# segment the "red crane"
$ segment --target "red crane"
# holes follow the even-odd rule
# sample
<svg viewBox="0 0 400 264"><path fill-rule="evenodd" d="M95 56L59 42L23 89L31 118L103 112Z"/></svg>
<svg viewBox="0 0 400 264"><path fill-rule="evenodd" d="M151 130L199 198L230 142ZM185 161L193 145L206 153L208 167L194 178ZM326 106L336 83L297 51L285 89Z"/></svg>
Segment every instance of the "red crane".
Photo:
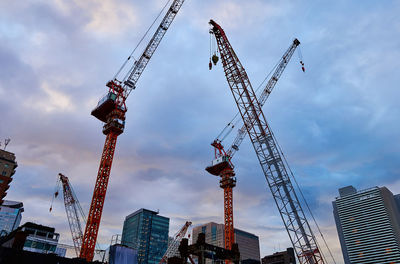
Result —
<svg viewBox="0 0 400 264"><path fill-rule="evenodd" d="M235 154L244 138L246 133L246 127L244 125L239 129L234 141L230 148L225 152L222 142L223 140L232 130L239 121L234 121L238 115L236 115L228 124L216 139L211 144L214 148L214 155L215 159L212 161L212 165L207 167L206 169L210 174L221 177L220 186L224 191L224 200L225 248L227 249L231 249L234 239L233 208L233 192L232 188L236 186L236 181L233 162L231 161L234 154ZM285 52L278 63L273 74L259 96L261 107L265 103L269 95L272 91L287 65L296 49L300 43L298 39L294 39L291 45ZM213 61L217 61L217 59L213 59ZM224 134L226 130L228 130L226 134Z"/></svg>
<svg viewBox="0 0 400 264"><path fill-rule="evenodd" d="M101 121L105 123L103 127L103 133L106 137L94 190L87 221L80 253L80 257L90 261L93 259L94 252L106 193L117 140L118 136L123 133L125 125L125 115L127 111L126 100L133 89L136 89L136 84L141 75L165 34L185 0L174 0L146 48L140 57L133 65L122 81L115 78L107 83L108 93L101 99L96 107L91 114ZM129 55L127 62L131 57Z"/></svg>
<svg viewBox="0 0 400 264"><path fill-rule="evenodd" d="M255 93L245 70L234 51L223 29L215 22L211 19L212 32L216 39L226 77L246 129L258 158L263 171L291 241L300 263L315 264L321 264L325 263L322 254L319 249L314 235L310 227L296 194L278 148L276 141L270 129Z"/></svg>

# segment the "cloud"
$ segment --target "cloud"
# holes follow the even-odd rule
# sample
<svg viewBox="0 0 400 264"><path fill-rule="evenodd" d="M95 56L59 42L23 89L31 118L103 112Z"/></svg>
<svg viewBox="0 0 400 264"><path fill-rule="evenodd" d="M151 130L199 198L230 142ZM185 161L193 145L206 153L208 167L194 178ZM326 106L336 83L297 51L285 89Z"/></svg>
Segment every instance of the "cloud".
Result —
<svg viewBox="0 0 400 264"><path fill-rule="evenodd" d="M192 220L195 225L211 221L223 223L223 200L218 178L207 174L204 169L214 156L210 143L237 110L220 65L210 72L208 68L209 52L208 20L213 17L223 27L255 86L264 78L295 37L300 39L306 73L301 72L296 53L288 65L264 108L266 116L335 256L341 255L333 219L331 203L340 187L351 184L360 189L374 185L385 185L397 192L399 134L398 84L400 80L393 69L399 69L399 39L400 23L397 18L400 8L397 2L383 1L379 3L368 1L362 5L355 1L318 2L205 0L201 1L186 1L142 75L135 90L128 99L126 130L118 139L98 241L104 245L109 243L112 234L120 233L125 216L142 207L155 210L160 209L160 214L171 218L170 235L174 234L186 220ZM48 210L57 175L61 171L69 177L84 210L88 211L105 137L102 133L102 124L89 114L106 89L104 84L111 78L156 16L164 1L57 1L28 2L2 1L0 5L0 138L11 137L12 141L7 149L16 153L19 166L6 198L25 202L23 221L34 221L56 227L61 234L61 242L71 244L70 235L60 198L50 218ZM234 160L238 183L234 190L235 226L260 236L262 256L291 245L249 140L245 139ZM139 47L136 58L144 47ZM228 147L230 138L223 143Z"/></svg>

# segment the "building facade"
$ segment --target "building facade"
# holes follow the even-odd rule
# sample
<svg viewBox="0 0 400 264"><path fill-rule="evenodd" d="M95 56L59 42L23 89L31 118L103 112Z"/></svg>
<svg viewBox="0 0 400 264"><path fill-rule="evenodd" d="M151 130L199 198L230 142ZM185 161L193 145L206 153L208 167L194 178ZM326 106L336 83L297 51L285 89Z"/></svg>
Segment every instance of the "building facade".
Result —
<svg viewBox="0 0 400 264"><path fill-rule="evenodd" d="M352 186L349 186L339 189L340 196L333 201L333 212L342 249L345 264L383 264L400 263L400 205L391 192L385 187L374 187L366 190L358 191Z"/></svg>
<svg viewBox="0 0 400 264"><path fill-rule="evenodd" d="M296 262L294 250L293 248L287 248L287 250L282 252L277 252L271 255L266 256L263 258L262 259L262 264L296 264Z"/></svg>
<svg viewBox="0 0 400 264"><path fill-rule="evenodd" d="M56 254L57 244L58 246L59 234L55 232L55 228L50 227L36 224L29 222L26 223L17 229L21 231L28 233L22 250L40 253L46 253L44 254L52 253Z"/></svg>
<svg viewBox="0 0 400 264"><path fill-rule="evenodd" d="M156 212L143 208L127 216L124 222L121 243L138 251L138 264L158 264L167 249L168 245L169 223L169 218L160 215Z"/></svg>
<svg viewBox="0 0 400 264"><path fill-rule="evenodd" d="M250 261L252 260L260 262L260 257L259 238L255 235L239 229L234 229L235 244L236 242L239 248L241 261ZM212 222L199 226L193 228L192 232L192 236L193 242L196 242L199 233L205 233L206 243L214 245L220 247L225 247L224 232L224 224L219 224ZM212 260L207 260L206 263L212 263Z"/></svg>
<svg viewBox="0 0 400 264"><path fill-rule="evenodd" d="M8 234L17 228L20 224L22 217L22 212L24 212L23 203L21 202L12 201L4 200L3 204L1 205L0 206L0 236L3 236Z"/></svg>
<svg viewBox="0 0 400 264"><path fill-rule="evenodd" d="M0 149L0 206L3 202L6 196L9 185L12 180L12 176L15 174L15 170L18 166L16 161L15 154L7 151L3 150Z"/></svg>

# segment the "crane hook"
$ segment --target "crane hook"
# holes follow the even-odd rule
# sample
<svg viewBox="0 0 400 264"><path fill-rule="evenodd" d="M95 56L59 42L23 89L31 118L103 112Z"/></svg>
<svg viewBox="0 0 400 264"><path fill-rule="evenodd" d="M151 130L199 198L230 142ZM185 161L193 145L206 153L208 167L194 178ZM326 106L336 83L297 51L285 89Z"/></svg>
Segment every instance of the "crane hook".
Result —
<svg viewBox="0 0 400 264"><path fill-rule="evenodd" d="M303 72L305 72L305 67L303 61L300 61L300 63L302 67L301 67Z"/></svg>

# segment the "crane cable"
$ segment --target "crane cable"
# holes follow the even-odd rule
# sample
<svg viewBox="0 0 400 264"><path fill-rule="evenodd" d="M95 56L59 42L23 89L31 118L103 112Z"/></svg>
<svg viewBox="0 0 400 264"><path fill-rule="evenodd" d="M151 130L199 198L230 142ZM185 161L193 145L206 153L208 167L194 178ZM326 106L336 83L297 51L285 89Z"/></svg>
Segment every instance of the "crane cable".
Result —
<svg viewBox="0 0 400 264"><path fill-rule="evenodd" d="M150 26L140 40L129 56L120 68L115 75L113 79L116 79L117 77L126 65L133 55L134 53L143 41L148 34L151 29L164 11L166 7L167 7L171 0L168 0L167 2L161 10ZM129 74L129 71L124 78L125 80ZM136 63L137 60L134 58Z"/></svg>
<svg viewBox="0 0 400 264"><path fill-rule="evenodd" d="M234 127L236 127L241 120L239 117L238 119L239 113L238 111L236 114L231 120L225 127L218 135L216 138L216 141L223 142L226 138L232 131ZM272 68L268 74L261 83L260 83L255 92L258 93L261 88L267 80L272 74L278 66L281 60L281 58L280 58L273 68ZM212 53L211 48L211 34L210 36L210 58ZM260 96L256 97L259 98L259 97ZM222 137L222 138L219 137L223 136ZM224 132L227 131L229 132Z"/></svg>
<svg viewBox="0 0 400 264"><path fill-rule="evenodd" d="M305 198L303 193L291 169L287 161L286 157L283 152L274 134L271 129L271 132L272 136L276 143L278 148L289 171L291 176L295 183L297 188L298 189L305 204L314 222L323 241L328 251L330 256L335 264L336 264L336 261L326 241L318 224L312 212L306 199ZM322 251L320 251L322 255L323 255Z"/></svg>
<svg viewBox="0 0 400 264"><path fill-rule="evenodd" d="M60 182L58 178L57 179L55 189L53 193L52 198L51 205L49 209L49 212L52 212L53 202L54 204L54 199L57 198L58 194L59 194L60 186Z"/></svg>

